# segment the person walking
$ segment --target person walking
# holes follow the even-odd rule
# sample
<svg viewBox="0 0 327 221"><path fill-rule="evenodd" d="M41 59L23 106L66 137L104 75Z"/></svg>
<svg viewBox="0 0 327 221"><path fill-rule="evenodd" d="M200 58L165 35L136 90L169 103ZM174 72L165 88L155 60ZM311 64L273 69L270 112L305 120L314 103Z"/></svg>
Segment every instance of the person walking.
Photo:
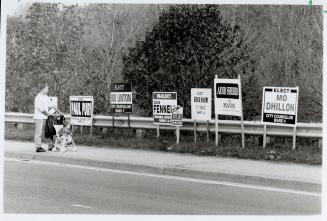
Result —
<svg viewBox="0 0 327 221"><path fill-rule="evenodd" d="M36 152L43 152L47 151L42 147L42 133L43 133L46 120L51 115L49 112L50 108L51 108L55 109L58 113L62 113L56 108L58 107L52 106L50 105L50 101L48 95L48 85L42 82L39 86L39 92L35 98L34 102L35 112L34 111L35 130L34 136L35 148ZM50 138L50 141L49 146L53 146L53 142Z"/></svg>

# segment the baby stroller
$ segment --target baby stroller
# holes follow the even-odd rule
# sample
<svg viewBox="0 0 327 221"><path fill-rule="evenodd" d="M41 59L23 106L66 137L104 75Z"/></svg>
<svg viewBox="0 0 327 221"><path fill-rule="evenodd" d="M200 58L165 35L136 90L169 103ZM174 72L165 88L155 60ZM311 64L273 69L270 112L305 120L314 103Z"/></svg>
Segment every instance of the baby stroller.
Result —
<svg viewBox="0 0 327 221"><path fill-rule="evenodd" d="M77 150L76 146L73 140L71 135L69 140L68 140L64 138L68 138L61 135L60 132L64 126L65 118L63 114L59 114L56 112L53 113L51 113L52 115L48 117L46 124L45 133L48 138L54 139L54 143L53 146L49 147L49 151L50 150L54 152L59 151L63 152L67 151L68 147L72 146L72 150L75 151Z"/></svg>
<svg viewBox="0 0 327 221"><path fill-rule="evenodd" d="M58 151L59 150L62 152L66 152L69 147L72 147L72 151L74 152L77 151L77 148L71 135L69 137L64 135L61 135L60 132L63 128L64 126L63 124L61 125L53 125L56 131L56 136L54 146L55 147L51 150L54 152Z"/></svg>

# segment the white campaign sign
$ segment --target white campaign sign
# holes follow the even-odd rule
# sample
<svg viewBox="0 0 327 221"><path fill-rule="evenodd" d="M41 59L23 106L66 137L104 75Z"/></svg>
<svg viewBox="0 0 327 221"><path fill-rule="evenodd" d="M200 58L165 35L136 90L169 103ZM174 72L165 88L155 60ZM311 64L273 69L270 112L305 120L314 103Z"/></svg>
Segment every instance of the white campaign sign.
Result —
<svg viewBox="0 0 327 221"><path fill-rule="evenodd" d="M172 111L172 118L171 125L174 126L182 126L183 124L183 107L177 106L179 107L174 108Z"/></svg>
<svg viewBox="0 0 327 221"><path fill-rule="evenodd" d="M56 97L49 97L49 106L52 107L58 107L58 98Z"/></svg>
<svg viewBox="0 0 327 221"><path fill-rule="evenodd" d="M298 96L298 88L294 87L264 87L263 90L262 117L262 121L267 123L278 124L286 124L295 125L297 120Z"/></svg>
<svg viewBox="0 0 327 221"><path fill-rule="evenodd" d="M154 124L165 125L171 125L172 114L172 110L176 107L177 107L177 93L175 92L153 92L153 120Z"/></svg>
<svg viewBox="0 0 327 221"><path fill-rule="evenodd" d="M242 102L240 94L240 80L238 79L214 79L214 86L215 108L215 114L218 115L223 115L242 116Z"/></svg>
<svg viewBox="0 0 327 221"><path fill-rule="evenodd" d="M203 88L192 88L191 91L191 100L192 120L196 120L201 121L211 120L211 106L212 100L211 102L212 96L212 91L211 89Z"/></svg>
<svg viewBox="0 0 327 221"><path fill-rule="evenodd" d="M132 104L132 92L111 92L110 97L110 103L113 104Z"/></svg>
<svg viewBox="0 0 327 221"><path fill-rule="evenodd" d="M93 114L94 103L93 96L70 96L70 106L71 124L74 125L92 126Z"/></svg>

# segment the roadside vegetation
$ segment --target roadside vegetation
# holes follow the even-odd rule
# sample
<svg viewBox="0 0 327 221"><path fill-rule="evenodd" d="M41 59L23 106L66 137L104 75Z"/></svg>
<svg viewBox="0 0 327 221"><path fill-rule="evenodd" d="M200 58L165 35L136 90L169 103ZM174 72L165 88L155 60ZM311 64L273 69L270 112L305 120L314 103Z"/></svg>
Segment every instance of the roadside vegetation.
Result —
<svg viewBox="0 0 327 221"><path fill-rule="evenodd" d="M91 137L86 127L83 131L85 135L81 135L79 129L74 132L74 140L76 144L90 146L105 148L127 148L171 152L207 156L231 157L233 158L262 160L266 160L278 162L288 162L315 165L321 165L322 161L322 149L318 144L317 139L307 139L297 138L297 149L292 151L292 138L271 137L271 143L263 150L261 139L254 136L246 136L246 148L242 150L240 142L240 135L222 135L221 144L218 149L215 147L214 138L214 134L211 134L210 143L206 142L206 134L198 134L199 141L193 144L193 139L192 132L181 132L180 143L178 146L176 143L175 136L173 131L162 131L160 139L156 139L156 131L152 130L145 131L144 138L135 138L135 130L131 129L116 129L108 128L108 133L104 134L99 128L95 128L93 136ZM14 124L7 124L5 130L5 139L28 141L33 141L34 131L34 125L24 125L24 129L17 129Z"/></svg>
<svg viewBox="0 0 327 221"><path fill-rule="evenodd" d="M213 80L216 74L221 78L234 78L241 74L242 82L243 110L245 120L260 119L262 90L263 86L299 87L299 99L298 122L322 122L322 80L323 46L322 42L323 19L322 6L292 5L167 5L149 4L145 5L105 4L71 5L36 3L31 5L18 15L8 17L7 23L6 84L6 111L30 113L34 111L33 102L39 82L48 82L51 96L57 96L59 109L69 113L69 95L85 95L94 96L95 103L94 114L111 115L109 104L110 88L112 83L125 81L133 84L133 115L138 116L152 116L151 94L155 91L177 91L178 103L184 107L184 118L190 118L190 89L197 87L212 88Z"/></svg>
<svg viewBox="0 0 327 221"><path fill-rule="evenodd" d="M190 88L212 88L215 74L222 78L235 78L240 74L242 81L242 96L244 120L260 119L262 100L262 90L263 86L299 87L298 122L322 122L323 12L322 6L292 5L167 5L151 4L143 5L107 4L67 5L44 3L32 3L22 12L7 18L6 83L6 93L5 112L34 113L33 99L38 92L37 87L42 81L49 84L50 96L58 96L58 108L65 113L69 112L69 95L88 95L94 97L94 114L111 115L109 100L111 84L124 81L132 83L133 97L133 116L152 116L152 91L177 91L178 103L184 107L184 118L190 118ZM292 140L285 138L273 138L270 144L264 150L256 137L246 137L246 149L240 149L239 136L222 135L221 147L215 149L213 133L208 144L204 138L194 145L192 133L181 133L181 143L176 146L174 132L162 132L159 141L155 137L155 131L146 131L142 139L137 139L133 130L121 129L113 130L109 128L105 136L99 128L95 128L94 137L82 136L78 132L73 135L77 144L96 146L142 149L250 159L280 161L311 164L322 164L322 150L317 141L312 139L297 139L297 150L291 151ZM33 125L27 125L20 131L11 124L6 124L5 139L33 140Z"/></svg>

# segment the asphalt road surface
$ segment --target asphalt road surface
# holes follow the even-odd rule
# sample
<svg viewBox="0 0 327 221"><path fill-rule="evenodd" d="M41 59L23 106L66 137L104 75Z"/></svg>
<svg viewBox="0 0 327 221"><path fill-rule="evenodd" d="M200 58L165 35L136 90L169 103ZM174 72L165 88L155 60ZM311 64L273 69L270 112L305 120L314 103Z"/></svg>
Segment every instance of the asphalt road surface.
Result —
<svg viewBox="0 0 327 221"><path fill-rule="evenodd" d="M319 194L239 184L196 179L146 174L124 171L120 171L73 165L35 161L25 161L5 158L4 189L4 213L27 213L40 214L69 213L78 214L82 213L95 214L197 214L201 215L210 214L240 214L265 215L320 214L321 208L321 198Z"/></svg>

